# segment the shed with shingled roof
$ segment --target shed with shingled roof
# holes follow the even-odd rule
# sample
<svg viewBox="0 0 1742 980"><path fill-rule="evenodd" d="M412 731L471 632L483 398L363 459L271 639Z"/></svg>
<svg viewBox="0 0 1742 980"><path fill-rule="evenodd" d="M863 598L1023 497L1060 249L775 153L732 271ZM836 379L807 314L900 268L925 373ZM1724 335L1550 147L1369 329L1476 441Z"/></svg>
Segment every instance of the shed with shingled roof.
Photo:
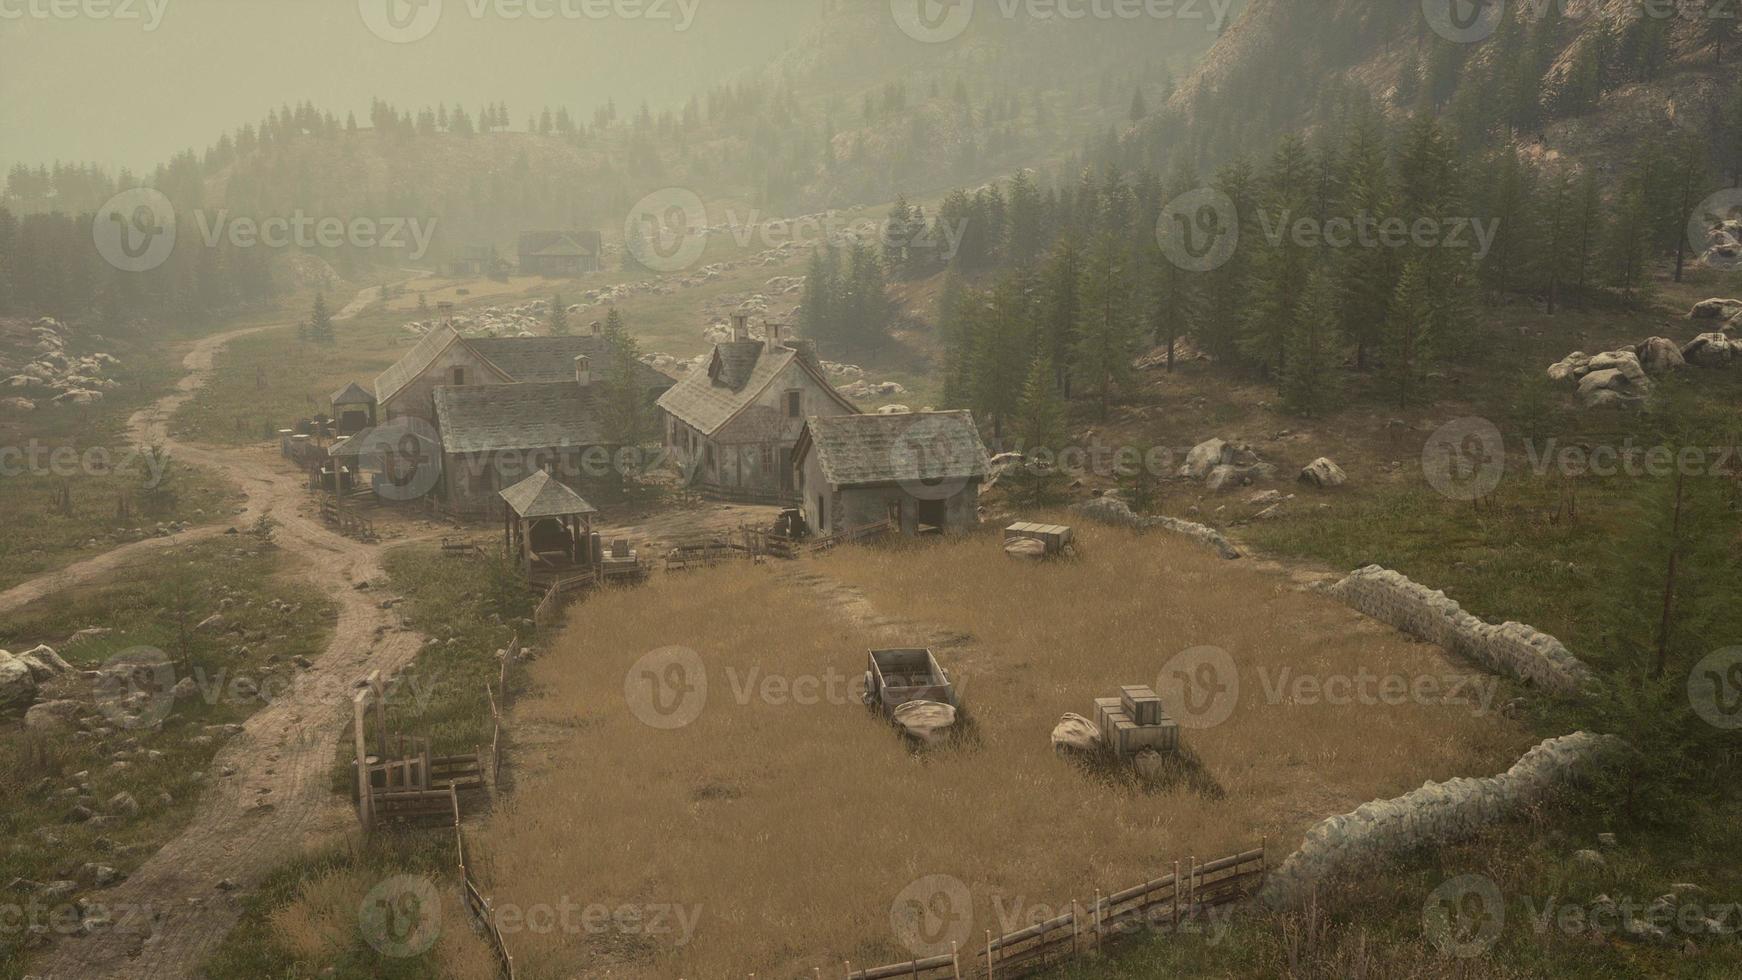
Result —
<svg viewBox="0 0 1742 980"><path fill-rule="evenodd" d="M978 524L978 490L990 472L990 459L970 411L950 411L883 415L858 415L809 418L794 447L794 464L807 526L818 533L828 534L889 520L907 535L963 530Z"/></svg>

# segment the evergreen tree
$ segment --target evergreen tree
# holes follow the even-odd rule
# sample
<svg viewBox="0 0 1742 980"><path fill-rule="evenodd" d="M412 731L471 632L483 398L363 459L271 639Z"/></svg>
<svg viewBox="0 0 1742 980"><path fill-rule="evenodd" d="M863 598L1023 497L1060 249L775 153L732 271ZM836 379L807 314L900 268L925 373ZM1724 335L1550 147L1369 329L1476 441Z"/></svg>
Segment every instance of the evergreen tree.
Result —
<svg viewBox="0 0 1742 980"><path fill-rule="evenodd" d="M1084 264L1080 293L1080 304L1073 347L1073 374L1083 380L1097 395L1100 418L1108 418L1113 391L1130 381L1136 335L1125 240L1110 230L1105 230L1097 235Z"/></svg>
<svg viewBox="0 0 1742 980"><path fill-rule="evenodd" d="M336 340L333 319L327 307L323 293L317 293L309 319L309 337L313 342L329 345L334 344Z"/></svg>
<svg viewBox="0 0 1742 980"><path fill-rule="evenodd" d="M561 294L555 294L551 301L549 317L549 331L552 336L567 336L570 331L567 309Z"/></svg>
<svg viewBox="0 0 1742 980"><path fill-rule="evenodd" d="M1387 318L1384 351L1385 374L1401 408L1409 405L1420 388L1431 348L1433 316L1430 288L1423 262L1414 259L1404 267Z"/></svg>
<svg viewBox="0 0 1742 980"><path fill-rule="evenodd" d="M1284 403L1290 410L1304 414L1319 414L1338 403L1341 388L1338 376L1342 358L1334 290L1327 274L1321 271L1312 274L1287 337L1287 359L1281 379L1281 390Z"/></svg>
<svg viewBox="0 0 1742 980"><path fill-rule="evenodd" d="M602 418L604 430L611 444L622 446L636 444L648 437L651 414L648 409L644 390L637 381L641 352L637 341L627 328L618 310L613 307L608 313L601 332L605 350L604 378L600 382L604 396Z"/></svg>

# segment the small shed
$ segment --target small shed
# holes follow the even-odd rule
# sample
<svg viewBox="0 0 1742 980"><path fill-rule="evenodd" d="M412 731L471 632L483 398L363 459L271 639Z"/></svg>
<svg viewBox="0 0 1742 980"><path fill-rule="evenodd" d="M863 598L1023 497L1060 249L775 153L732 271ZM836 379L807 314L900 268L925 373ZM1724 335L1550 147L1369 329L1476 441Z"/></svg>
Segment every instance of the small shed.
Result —
<svg viewBox="0 0 1742 980"><path fill-rule="evenodd" d="M962 410L892 415L853 415L808 418L793 452L806 523L815 534L832 534L887 521L906 535L945 533L977 525L979 488L990 472L990 460L971 413Z"/></svg>
<svg viewBox="0 0 1742 980"><path fill-rule="evenodd" d="M330 399L332 418L336 420L337 433L342 436L353 435L377 425L377 400L375 396L353 381L333 394Z"/></svg>
<svg viewBox="0 0 1742 980"><path fill-rule="evenodd" d="M598 549L592 529L592 517L598 511L571 489L546 472L540 471L499 493L505 504L504 529L507 553L516 557L530 580L536 585L546 585L594 567Z"/></svg>

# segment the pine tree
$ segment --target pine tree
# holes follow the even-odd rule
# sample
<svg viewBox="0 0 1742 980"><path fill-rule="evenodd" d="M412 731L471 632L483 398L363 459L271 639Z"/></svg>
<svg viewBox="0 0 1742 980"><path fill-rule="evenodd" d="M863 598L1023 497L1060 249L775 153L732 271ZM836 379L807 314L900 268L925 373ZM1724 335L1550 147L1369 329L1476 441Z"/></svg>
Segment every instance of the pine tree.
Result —
<svg viewBox="0 0 1742 980"><path fill-rule="evenodd" d="M1266 174L1261 220L1266 230L1264 242L1255 244L1260 253L1252 272L1250 300L1241 324L1240 350L1249 359L1261 365L1271 378L1280 378L1286 366L1287 340L1295 325L1299 304L1311 274L1314 261L1311 247L1292 235L1292 223L1306 214L1308 198L1310 166L1306 145L1298 137L1290 136L1283 139Z"/></svg>
<svg viewBox="0 0 1742 980"><path fill-rule="evenodd" d="M647 409L644 390L638 382L641 353L638 342L627 328L618 310L613 307L608 313L601 333L605 348L605 372L601 384L605 402L602 418L608 439L612 444L623 446L636 444L647 436L650 414Z"/></svg>
<svg viewBox="0 0 1742 980"><path fill-rule="evenodd" d="M1433 314L1427 274L1421 261L1415 259L1405 266L1388 313L1384 349L1385 374L1401 408L1409 405L1420 387L1431 347Z"/></svg>
<svg viewBox="0 0 1742 980"><path fill-rule="evenodd" d="M1009 475L1012 499L1022 506L1045 506L1057 501L1065 478L1057 462L1065 435L1065 406L1058 396L1053 383L1054 370L1044 357L1036 357L1026 372L1026 379L1022 385L1014 427L1026 458Z"/></svg>
<svg viewBox="0 0 1742 980"><path fill-rule="evenodd" d="M570 331L567 309L561 294L555 294L551 301L549 317L549 331L552 336L567 336Z"/></svg>
<svg viewBox="0 0 1742 980"><path fill-rule="evenodd" d="M1304 414L1319 414L1337 403L1341 387L1338 375L1342 360L1334 290L1327 274L1321 271L1311 276L1287 338L1287 359L1282 376L1281 391L1284 403L1290 410Z"/></svg>
<svg viewBox="0 0 1742 980"><path fill-rule="evenodd" d="M1083 269L1079 312L1073 349L1074 374L1082 378L1096 394L1101 418L1108 418L1113 391L1128 383L1131 377L1136 332L1125 240L1108 229L1098 234Z"/></svg>
<svg viewBox="0 0 1742 980"><path fill-rule="evenodd" d="M317 293L309 319L308 335L313 342L330 345L336 342L333 320L324 299L324 293Z"/></svg>

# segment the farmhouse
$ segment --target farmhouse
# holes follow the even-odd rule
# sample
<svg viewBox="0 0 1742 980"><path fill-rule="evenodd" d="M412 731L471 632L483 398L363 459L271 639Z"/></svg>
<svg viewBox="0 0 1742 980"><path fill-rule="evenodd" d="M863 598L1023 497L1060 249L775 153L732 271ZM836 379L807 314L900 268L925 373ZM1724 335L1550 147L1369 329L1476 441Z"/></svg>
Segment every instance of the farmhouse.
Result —
<svg viewBox="0 0 1742 980"><path fill-rule="evenodd" d="M792 339L782 342L777 325L768 325L768 340L750 340L745 316L735 316L733 340L716 345L705 370L693 371L660 398L667 450L691 473L690 484L724 497L795 502L798 492L793 481L793 448L806 418L857 414L859 410L830 384L809 342Z"/></svg>
<svg viewBox="0 0 1742 980"><path fill-rule="evenodd" d="M977 497L990 468L989 457L970 412L952 411L893 415L856 415L808 418L794 448L794 464L807 525L816 533L828 535L888 519L906 535L939 533L970 528L978 523Z"/></svg>
<svg viewBox="0 0 1742 980"><path fill-rule="evenodd" d="M568 483L607 493L621 481L611 462L613 447L602 422L604 385L615 382L608 342L600 335L549 337L464 338L445 324L428 333L409 353L375 380L375 395L367 401L371 424L379 415L380 428L365 428L333 447L332 455L356 457L359 469L372 465L386 476L440 458L439 479L429 488L453 513L476 516L500 514L503 506L499 492L535 472L549 470ZM636 362L633 380L650 404L674 384L669 376ZM398 448L409 434L428 447L390 465L383 447ZM335 395L335 409L344 395L347 407L368 394L354 385Z"/></svg>
<svg viewBox="0 0 1742 980"><path fill-rule="evenodd" d="M519 267L521 274L560 278L578 276L585 273L599 271L602 237L598 231L532 231L521 234L518 245Z"/></svg>

